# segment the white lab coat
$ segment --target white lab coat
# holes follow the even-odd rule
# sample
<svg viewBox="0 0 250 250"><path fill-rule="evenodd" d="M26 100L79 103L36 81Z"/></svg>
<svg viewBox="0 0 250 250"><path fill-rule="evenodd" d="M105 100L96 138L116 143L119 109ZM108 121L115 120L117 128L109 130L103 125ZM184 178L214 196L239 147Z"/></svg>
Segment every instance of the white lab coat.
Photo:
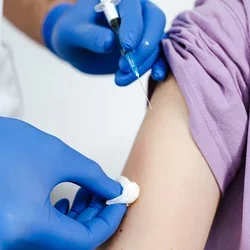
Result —
<svg viewBox="0 0 250 250"><path fill-rule="evenodd" d="M3 0L0 0L0 116L11 117L15 117L20 118L22 107L20 89L16 72L12 58L11 51L7 46L3 44L2 39L2 31L3 9Z"/></svg>

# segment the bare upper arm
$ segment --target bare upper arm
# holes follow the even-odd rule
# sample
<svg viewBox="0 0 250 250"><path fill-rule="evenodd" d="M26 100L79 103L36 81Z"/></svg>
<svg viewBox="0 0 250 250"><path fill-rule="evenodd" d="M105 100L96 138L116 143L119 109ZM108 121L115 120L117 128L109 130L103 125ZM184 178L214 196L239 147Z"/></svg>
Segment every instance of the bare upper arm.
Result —
<svg viewBox="0 0 250 250"><path fill-rule="evenodd" d="M141 193L140 197L136 203L130 207L128 213L114 237L105 245L104 249L117 250L153 250L151 249L164 250L200 250L204 248L217 207L220 194L219 189L209 167L192 138L188 126L188 111L184 100L174 77L170 76L167 81L159 86L155 92L152 101L153 111L148 112L142 125L130 155L124 171L124 175L137 182L141 188Z"/></svg>

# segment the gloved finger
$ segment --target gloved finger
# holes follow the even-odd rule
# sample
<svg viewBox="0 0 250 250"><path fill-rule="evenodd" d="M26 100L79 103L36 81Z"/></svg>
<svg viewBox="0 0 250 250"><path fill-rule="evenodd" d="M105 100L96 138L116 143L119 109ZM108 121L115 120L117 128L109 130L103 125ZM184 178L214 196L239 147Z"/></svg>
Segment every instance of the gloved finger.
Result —
<svg viewBox="0 0 250 250"><path fill-rule="evenodd" d="M50 218L50 223L44 224L43 232L35 232L36 239L41 239L41 245L46 247L46 249L74 250L77 249L95 249L99 246L110 237L111 237L118 227L126 211L126 205L111 205L104 208L95 218L83 225L77 221L70 218L62 214L55 209L51 211ZM46 240L44 243L44 232L48 232L46 235Z"/></svg>
<svg viewBox="0 0 250 250"><path fill-rule="evenodd" d="M143 18L141 2L140 0L122 0L119 6L119 12L121 19L121 24L119 34L120 41L122 46L125 50L130 51L134 50L137 46L141 38L143 31Z"/></svg>
<svg viewBox="0 0 250 250"><path fill-rule="evenodd" d="M137 65L142 65L147 59L156 49L156 48L160 47L160 43L163 35L166 22L165 16L164 14L156 5L149 1L147 1L143 4L145 5L144 12L144 32L141 40L139 44L135 50L133 54L134 60ZM127 61L124 57L122 57L119 63L119 67L122 71L127 72L131 72L131 69ZM149 69L153 65L150 65Z"/></svg>
<svg viewBox="0 0 250 250"><path fill-rule="evenodd" d="M43 231L39 230L40 231L33 231L34 236L37 240L36 241L37 246L43 246L43 249L73 250L78 249L95 249L90 245L92 244L89 239L90 238L88 229L83 225L75 220L74 220L63 214L62 214L56 210L52 210L49 217L50 218L49 223L44 223L43 227ZM46 241L43 240L46 239Z"/></svg>
<svg viewBox="0 0 250 250"><path fill-rule="evenodd" d="M54 206L58 211L64 214L67 214L69 209L69 200L67 199L62 199L57 202L56 203Z"/></svg>
<svg viewBox="0 0 250 250"><path fill-rule="evenodd" d="M86 223L85 222L85 226L89 229L90 237L90 241L93 242L95 248L102 244L105 241L114 234L120 224L122 219L125 214L127 209L126 205L120 204L115 204L117 205L113 205L107 206L94 218Z"/></svg>
<svg viewBox="0 0 250 250"><path fill-rule="evenodd" d="M59 55L63 52L67 58L66 52L68 47L69 53L68 51L70 57L72 54L72 49L73 47L89 50L96 53L105 53L110 52L116 43L115 39L115 35L111 29L94 24L88 23L78 23L67 22L67 18L60 23L60 27L56 27L53 34L52 45L55 49L56 53ZM65 41L63 42L57 42L59 41Z"/></svg>
<svg viewBox="0 0 250 250"><path fill-rule="evenodd" d="M89 192L85 189L84 188L80 188L77 193L74 200L71 208L68 214L66 215L73 219L77 218L77 217L88 205L91 200L92 196L90 192Z"/></svg>
<svg viewBox="0 0 250 250"><path fill-rule="evenodd" d="M116 72L115 77L115 83L119 86L126 86L133 82L137 79L133 72L128 73L120 70ZM138 68L140 75L142 75L146 73L151 67L155 61L159 56L160 52L159 48L156 48L156 49L152 54L143 64L144 65L137 65L139 66Z"/></svg>
<svg viewBox="0 0 250 250"><path fill-rule="evenodd" d="M157 82L159 82L165 80L169 71L169 67L167 62L164 56L162 57L160 57L154 64L152 68L151 77Z"/></svg>
<svg viewBox="0 0 250 250"><path fill-rule="evenodd" d="M48 171L52 171L51 176L54 178L53 181L56 184L63 182L71 182L76 184L84 188L92 193L101 197L106 200L111 199L120 195L122 190L120 184L107 176L102 169L97 163L82 155L78 152L71 148L65 144L58 140L59 145L53 147L61 148L57 154L55 158L54 167L49 169Z"/></svg>
<svg viewBox="0 0 250 250"><path fill-rule="evenodd" d="M160 55L158 59L154 64L152 68L151 76L154 81L158 82L162 81L166 78L169 71L169 67L168 63L164 54L164 50L162 44L161 45L161 49ZM168 33L164 33L162 39L164 40L168 38Z"/></svg>
<svg viewBox="0 0 250 250"><path fill-rule="evenodd" d="M88 207L81 212L76 219L78 221L83 224L89 221L95 217L105 206L105 201L99 197L97 196L95 196L91 201Z"/></svg>

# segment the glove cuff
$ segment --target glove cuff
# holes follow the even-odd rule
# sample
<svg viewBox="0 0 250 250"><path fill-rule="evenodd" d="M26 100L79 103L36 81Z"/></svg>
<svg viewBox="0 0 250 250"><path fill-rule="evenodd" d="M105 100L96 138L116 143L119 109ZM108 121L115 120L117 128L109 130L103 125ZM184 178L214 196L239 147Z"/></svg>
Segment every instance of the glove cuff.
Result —
<svg viewBox="0 0 250 250"><path fill-rule="evenodd" d="M68 9L73 5L69 3L63 3L57 5L49 11L44 19L42 26L42 30L41 30L44 43L48 49L52 51L55 55L56 53L52 44L52 36L54 27L59 19L63 14Z"/></svg>

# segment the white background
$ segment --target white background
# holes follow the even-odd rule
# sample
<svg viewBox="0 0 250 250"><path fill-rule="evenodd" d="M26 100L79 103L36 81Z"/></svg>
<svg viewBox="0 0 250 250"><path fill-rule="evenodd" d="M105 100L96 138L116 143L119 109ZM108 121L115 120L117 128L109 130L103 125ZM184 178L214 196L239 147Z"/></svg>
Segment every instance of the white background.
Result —
<svg viewBox="0 0 250 250"><path fill-rule="evenodd" d="M113 76L93 76L85 75L75 70L65 63L53 56L50 52L36 44L5 21L3 27L3 34L5 42L9 44L13 52L20 82L24 101L23 119L43 130L58 137L83 154L97 161L110 176L115 178L121 173L136 135L145 113L145 100L138 82L128 87L124 88L117 87L114 83ZM182 11L192 8L194 0L155 0L154 2L163 9L167 16L168 24L169 27L174 17ZM62 184L53 195L53 201L63 197L67 197L71 200L77 188L71 184ZM143 80L146 85L147 76L143 76Z"/></svg>

